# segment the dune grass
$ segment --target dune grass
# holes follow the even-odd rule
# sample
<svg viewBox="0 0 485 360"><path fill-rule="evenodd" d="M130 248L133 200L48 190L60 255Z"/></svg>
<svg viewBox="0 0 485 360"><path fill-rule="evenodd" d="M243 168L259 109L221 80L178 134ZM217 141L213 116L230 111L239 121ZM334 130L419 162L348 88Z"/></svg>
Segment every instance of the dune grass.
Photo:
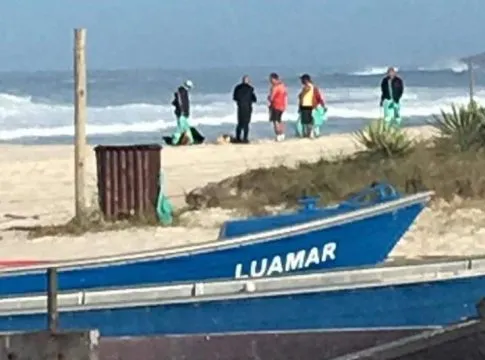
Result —
<svg viewBox="0 0 485 360"><path fill-rule="evenodd" d="M413 193L425 190L434 190L437 197L449 200L456 196L468 199L485 199L485 111L478 107L453 107L451 113L444 112L433 119L431 123L438 131L440 135L430 141L415 142L408 138L403 130L387 125L381 121L373 122L364 129L355 133L354 138L367 150L353 155L331 160L324 159L311 163L300 163L295 167L279 166L251 170L244 173L207 186L187 195L187 203L194 208L208 207L243 208L255 214L261 213L266 206L271 205L286 204L292 207L302 195L318 196L322 203L335 203L376 181L385 181L395 186L404 193Z"/></svg>

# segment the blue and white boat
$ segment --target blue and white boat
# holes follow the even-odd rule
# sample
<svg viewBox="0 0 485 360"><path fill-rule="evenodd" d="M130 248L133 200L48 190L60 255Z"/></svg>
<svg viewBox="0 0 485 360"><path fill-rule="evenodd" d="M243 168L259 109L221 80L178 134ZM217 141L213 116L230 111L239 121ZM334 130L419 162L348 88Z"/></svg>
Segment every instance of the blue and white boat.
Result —
<svg viewBox="0 0 485 360"><path fill-rule="evenodd" d="M390 252L428 202L433 193L425 192L403 197L389 185L378 185L367 189L337 206L330 208L318 208L308 200L304 209L296 213L228 222L221 231L221 240L198 245L111 257L49 264L58 269L59 290L93 289L99 288L187 282L214 279L234 279L257 278L301 272L326 270L336 268L375 265L384 261ZM45 292L47 283L44 265L0 270L0 297L28 293Z"/></svg>
<svg viewBox="0 0 485 360"><path fill-rule="evenodd" d="M420 330L439 327L477 316L476 304L485 294L485 259L468 260L407 266L386 266L355 270L346 270L255 279L216 281L208 281L186 284L65 292L58 296L60 329L98 328L103 336L148 336L172 334L222 334L246 332L334 331L398 330L413 329ZM36 330L46 328L46 295L32 295L0 299L0 331Z"/></svg>

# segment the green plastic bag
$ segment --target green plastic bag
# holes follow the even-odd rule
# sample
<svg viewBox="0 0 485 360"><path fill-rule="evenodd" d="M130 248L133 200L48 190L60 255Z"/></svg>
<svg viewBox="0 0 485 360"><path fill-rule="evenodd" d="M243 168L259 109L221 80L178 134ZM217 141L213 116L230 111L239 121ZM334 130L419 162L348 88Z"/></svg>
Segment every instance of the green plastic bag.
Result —
<svg viewBox="0 0 485 360"><path fill-rule="evenodd" d="M298 117L295 123L296 136L301 137L303 137L303 126L301 122L301 117L299 114Z"/></svg>
<svg viewBox="0 0 485 360"><path fill-rule="evenodd" d="M164 190L163 172L160 172L159 179L159 191L156 210L159 221L164 225L171 225L173 221L173 206L169 198L165 195Z"/></svg>
<svg viewBox="0 0 485 360"><path fill-rule="evenodd" d="M178 145L181 138L183 134L184 135L188 138L189 142L189 144L193 144L195 142L194 141L191 130L190 131L190 126L188 117L182 116L180 116L177 120L177 127L175 132L173 133L172 138L172 144L176 145L177 143Z"/></svg>
<svg viewBox="0 0 485 360"><path fill-rule="evenodd" d="M315 137L321 136L320 135L320 130L323 125L327 120L327 110L323 106L319 105L312 111L313 120L314 120L313 132Z"/></svg>
<svg viewBox="0 0 485 360"><path fill-rule="evenodd" d="M314 136L316 137L320 136L321 127L327 120L327 110L319 104L312 112L313 121L313 125L312 130ZM301 122L301 118L299 115L295 125L296 135L299 137L303 137L303 126Z"/></svg>

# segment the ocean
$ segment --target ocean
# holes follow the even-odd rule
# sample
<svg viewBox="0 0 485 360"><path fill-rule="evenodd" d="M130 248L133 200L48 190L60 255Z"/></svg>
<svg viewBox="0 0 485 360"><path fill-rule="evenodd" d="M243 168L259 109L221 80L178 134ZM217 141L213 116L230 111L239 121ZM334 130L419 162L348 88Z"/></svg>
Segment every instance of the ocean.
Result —
<svg viewBox="0 0 485 360"><path fill-rule="evenodd" d="M231 99L232 89L246 73L250 76L255 87L259 101L254 110L251 132L251 139L273 137L267 118L266 98L268 90L268 74L272 71L278 71L289 87L289 108L283 119L291 122L296 119L296 99L299 88L298 76L304 72L309 72L318 86L323 89L329 111L329 119L324 128L324 133L338 133L354 131L380 116L379 99L379 85L386 67L370 67L348 71L297 68L291 69L211 69L187 71L181 70L126 70L92 71L88 73L88 118L87 131L89 144L129 144L161 142L161 136L171 134L175 124L171 103L174 89L187 79L193 80L195 86L191 93L192 105L192 124L196 126L210 139L215 139L220 134L233 132L235 121L235 107ZM73 129L73 72L44 72L0 72L0 142L34 144L72 143ZM452 103L465 104L468 100L468 74L464 65L458 62L451 62L444 66L398 69L406 85L402 106L402 112L405 126L424 124L442 109L448 109ZM479 102L485 102L485 73L477 70L475 94ZM294 135L293 127L288 124L287 135Z"/></svg>

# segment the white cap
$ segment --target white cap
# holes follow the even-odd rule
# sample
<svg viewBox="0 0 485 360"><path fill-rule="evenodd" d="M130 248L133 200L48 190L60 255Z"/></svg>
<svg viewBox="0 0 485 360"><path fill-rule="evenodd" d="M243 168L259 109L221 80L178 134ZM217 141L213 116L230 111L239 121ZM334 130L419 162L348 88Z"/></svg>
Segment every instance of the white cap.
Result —
<svg viewBox="0 0 485 360"><path fill-rule="evenodd" d="M189 89L193 88L193 82L190 80L186 80L183 85L185 87L188 89Z"/></svg>

